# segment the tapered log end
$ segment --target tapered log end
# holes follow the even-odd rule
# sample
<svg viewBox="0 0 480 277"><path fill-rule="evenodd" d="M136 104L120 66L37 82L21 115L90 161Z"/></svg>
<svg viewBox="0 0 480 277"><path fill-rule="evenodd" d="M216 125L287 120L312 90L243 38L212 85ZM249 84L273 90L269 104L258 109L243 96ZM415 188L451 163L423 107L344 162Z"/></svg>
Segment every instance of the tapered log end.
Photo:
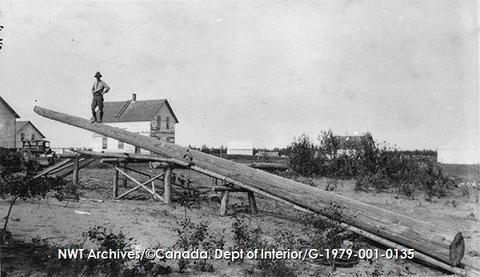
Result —
<svg viewBox="0 0 480 277"><path fill-rule="evenodd" d="M40 115L42 115L42 112L44 109L37 105L35 106L34 107L34 112Z"/></svg>

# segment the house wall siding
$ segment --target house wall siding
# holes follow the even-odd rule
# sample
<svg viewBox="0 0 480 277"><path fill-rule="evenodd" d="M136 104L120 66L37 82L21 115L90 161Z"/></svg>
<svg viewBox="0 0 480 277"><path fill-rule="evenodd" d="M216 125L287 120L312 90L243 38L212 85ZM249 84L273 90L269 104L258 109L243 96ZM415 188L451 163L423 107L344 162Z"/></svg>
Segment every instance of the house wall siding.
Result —
<svg viewBox="0 0 480 277"><path fill-rule="evenodd" d="M93 133L92 145L93 151L103 152L114 152L131 153L135 153L135 146L129 144L123 143L123 149L119 149L119 142L112 138L106 138L107 148L103 150L103 136ZM125 130L143 135L149 136L150 132L150 122L146 121L147 122L129 122L107 123L104 124L114 127L120 128ZM140 148L140 153L147 154L151 152L141 149Z"/></svg>
<svg viewBox="0 0 480 277"><path fill-rule="evenodd" d="M0 147L9 148L15 148L16 120L15 115L11 111L11 110L2 103L0 103Z"/></svg>
<svg viewBox="0 0 480 277"><path fill-rule="evenodd" d="M113 127L117 127L125 130L143 135L153 137L163 141L167 141L175 144L175 124L174 118L167 106L163 105L154 117L150 121L130 122L123 122L103 123ZM97 134L92 134L90 145L92 145L92 150L102 152L111 152L134 153L136 152L135 146L124 143L122 148L119 148L119 143L117 140L110 138L105 138ZM151 152L141 149L137 149L138 152L147 154ZM169 118L169 128L167 128L167 118ZM106 143L106 148L102 148L105 141ZM160 122L156 119L160 116Z"/></svg>
<svg viewBox="0 0 480 277"><path fill-rule="evenodd" d="M32 134L34 135L36 140L44 138L41 133L40 133L34 128L33 128L31 124L26 124L22 129L17 131L16 138L16 146L17 148L21 148L22 146L21 134L23 133L25 137L25 140L31 140L32 138Z"/></svg>
<svg viewBox="0 0 480 277"><path fill-rule="evenodd" d="M151 128L151 136L163 141L167 141L175 144L175 126L176 124L172 115L166 105L163 105L159 111L150 122ZM161 120L159 123L157 120L159 116ZM169 118L168 127L167 124L167 118Z"/></svg>

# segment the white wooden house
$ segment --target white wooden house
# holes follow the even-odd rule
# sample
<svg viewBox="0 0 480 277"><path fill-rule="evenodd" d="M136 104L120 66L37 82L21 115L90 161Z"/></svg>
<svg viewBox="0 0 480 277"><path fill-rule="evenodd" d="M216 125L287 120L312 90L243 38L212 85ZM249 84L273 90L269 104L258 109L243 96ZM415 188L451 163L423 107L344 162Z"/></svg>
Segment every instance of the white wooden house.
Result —
<svg viewBox="0 0 480 277"><path fill-rule="evenodd" d="M0 96L0 147L9 148L15 148L16 142L16 119L20 117L10 105Z"/></svg>
<svg viewBox="0 0 480 277"><path fill-rule="evenodd" d="M132 94L132 98L126 101L108 102L104 102L104 112L103 123L111 126L120 128L146 136L154 137L160 140L175 143L175 126L178 122L177 118L170 105L166 99L154 100L142 100L140 101L136 99L136 94ZM94 133L91 145L92 151L109 152L138 153L150 153L147 151L139 148L116 140L111 138L104 137Z"/></svg>
<svg viewBox="0 0 480 277"><path fill-rule="evenodd" d="M21 148L24 140L41 140L45 139L45 135L30 121L16 121L20 117L12 107L0 96L0 147L7 148Z"/></svg>
<svg viewBox="0 0 480 277"><path fill-rule="evenodd" d="M245 155L249 156L253 155L253 145L251 142L231 141L229 141L227 147L227 155Z"/></svg>
<svg viewBox="0 0 480 277"><path fill-rule="evenodd" d="M480 164L480 149L455 148L443 148L437 150L437 162L444 164L471 164L469 165L476 164Z"/></svg>

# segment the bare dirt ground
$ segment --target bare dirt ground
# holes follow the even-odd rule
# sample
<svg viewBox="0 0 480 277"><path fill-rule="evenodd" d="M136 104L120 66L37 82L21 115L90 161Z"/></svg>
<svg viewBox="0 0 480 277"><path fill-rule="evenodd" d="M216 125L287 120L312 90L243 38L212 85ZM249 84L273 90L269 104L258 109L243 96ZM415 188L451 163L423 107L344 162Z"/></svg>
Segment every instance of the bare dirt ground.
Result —
<svg viewBox="0 0 480 277"><path fill-rule="evenodd" d="M13 209L9 229L15 238L29 243L33 239L45 239L50 243L58 245L68 245L82 242L82 235L95 225L104 226L115 232L123 232L129 237L134 237L139 247L147 247L159 244L164 247L172 246L178 238L174 231L177 220L183 217L185 209L176 203L171 207L160 203L140 191L130 198L121 201L112 199L112 169L88 168L81 170L81 201L58 201L51 196L42 200L19 201ZM337 193L393 211L428 221L434 224L443 225L462 232L466 240L466 256L480 265L480 228L479 189L474 178L462 183L459 187L452 191L450 197L426 201L423 193L417 192L413 200L398 195L394 192L375 193L371 192L355 192L353 181L342 181L323 178L313 179L300 178L299 180L323 189L329 186ZM273 238L281 231L288 231L296 235L302 234L301 215L293 210L268 199L257 196L258 215L250 215L247 208L247 199L245 193L231 193L229 216L222 217L218 216L219 200L215 196L201 200L199 208L188 209L187 214L194 222L207 221L212 232L224 232L227 245L232 243L232 234L231 227L234 219L231 215L243 216L254 227L259 226L265 238ZM431 276L448 275L446 273L409 260L391 260L381 259L374 261L360 260L359 264L350 268L337 268L335 276L384 276L414 275ZM203 276L243 276L251 273L253 262L229 263L222 261L213 261L215 271L211 273L189 271L188 275ZM300 276L328 276L331 271L329 267L306 262L297 261L295 265ZM13 275L42 276L35 268L24 264L19 269L18 262L3 262L1 270L6 270ZM214 183L212 179L187 171L182 173L193 180L196 186L210 186ZM5 215L9 203L3 200L0 204L0 212ZM253 275L259 275L258 271L254 271ZM375 247L372 243L368 247ZM173 276L181 274L175 272Z"/></svg>

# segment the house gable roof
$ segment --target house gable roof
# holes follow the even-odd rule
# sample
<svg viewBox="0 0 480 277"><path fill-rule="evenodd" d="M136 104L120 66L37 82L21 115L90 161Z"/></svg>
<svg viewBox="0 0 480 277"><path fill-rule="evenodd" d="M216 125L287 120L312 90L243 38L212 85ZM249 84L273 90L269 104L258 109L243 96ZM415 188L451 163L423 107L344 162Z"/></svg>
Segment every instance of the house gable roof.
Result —
<svg viewBox="0 0 480 277"><path fill-rule="evenodd" d="M20 117L12 107L0 96L0 102L2 103L13 113L16 118L20 118Z"/></svg>
<svg viewBox="0 0 480 277"><path fill-rule="evenodd" d="M126 101L106 102L104 104L104 110L103 123L128 122L149 121L153 119L154 117L164 105L168 108L175 122L178 123L178 120L172 109L170 105L166 99L162 99L158 100L140 100L134 101L130 100Z"/></svg>
<svg viewBox="0 0 480 277"><path fill-rule="evenodd" d="M341 148L352 149L357 147L361 144L363 139L367 137L366 136L364 133L364 135L344 136L335 136L339 144L340 149Z"/></svg>
<svg viewBox="0 0 480 277"><path fill-rule="evenodd" d="M17 121L16 124L16 133L19 133L25 126L30 125L43 137L41 138L45 138L45 135L30 121Z"/></svg>

